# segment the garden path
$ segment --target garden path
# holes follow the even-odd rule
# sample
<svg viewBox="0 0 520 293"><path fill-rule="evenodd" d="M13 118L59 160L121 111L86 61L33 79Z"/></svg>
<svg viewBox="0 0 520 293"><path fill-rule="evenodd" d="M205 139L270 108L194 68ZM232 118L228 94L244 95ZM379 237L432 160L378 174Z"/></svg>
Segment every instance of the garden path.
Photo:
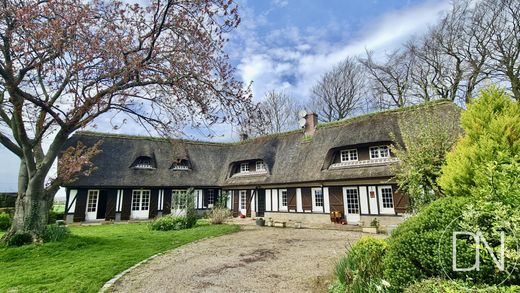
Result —
<svg viewBox="0 0 520 293"><path fill-rule="evenodd" d="M244 224L240 232L209 239L187 245L160 256L134 269L117 281L112 288L112 292L311 292L324 292L331 279L334 264L345 252L348 248L364 234L357 232L336 230L259 227Z"/></svg>

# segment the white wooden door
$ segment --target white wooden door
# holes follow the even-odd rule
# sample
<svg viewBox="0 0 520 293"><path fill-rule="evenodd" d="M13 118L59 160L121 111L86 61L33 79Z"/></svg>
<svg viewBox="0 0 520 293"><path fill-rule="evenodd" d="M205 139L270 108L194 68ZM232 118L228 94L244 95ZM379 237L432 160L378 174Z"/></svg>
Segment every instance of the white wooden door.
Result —
<svg viewBox="0 0 520 293"><path fill-rule="evenodd" d="M240 190L239 193L239 211L241 214L246 215L247 213L247 191L245 190Z"/></svg>
<svg viewBox="0 0 520 293"><path fill-rule="evenodd" d="M382 214L395 214L393 197L393 193L392 186L388 185L389 186L378 186L378 192L380 212Z"/></svg>
<svg viewBox="0 0 520 293"><path fill-rule="evenodd" d="M148 219L149 217L150 194L150 190L133 190L132 195L131 207L131 211L130 218L133 219Z"/></svg>
<svg viewBox="0 0 520 293"><path fill-rule="evenodd" d="M348 224L354 224L360 222L360 207L359 196L357 187L344 187L343 189L344 207L344 211L346 218Z"/></svg>
<svg viewBox="0 0 520 293"><path fill-rule="evenodd" d="M99 190L89 190L87 196L87 204L86 209L85 220L88 221L96 220L97 218L97 213L99 198Z"/></svg>

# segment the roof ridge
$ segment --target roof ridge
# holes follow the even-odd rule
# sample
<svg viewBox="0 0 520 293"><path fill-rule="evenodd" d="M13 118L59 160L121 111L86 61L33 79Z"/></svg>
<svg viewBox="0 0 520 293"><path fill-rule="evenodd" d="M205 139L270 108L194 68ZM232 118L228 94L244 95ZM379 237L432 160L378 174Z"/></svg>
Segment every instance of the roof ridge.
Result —
<svg viewBox="0 0 520 293"><path fill-rule="evenodd" d="M172 138L153 136L122 134L104 132L88 131L78 131L73 135L92 136L99 136L113 138L143 140L158 141L162 142L171 141L175 141L192 144L221 146L238 145L274 137L282 137L292 135L292 134L303 133L303 129L295 129L289 131L273 133L251 138L243 141L220 142L216 142L200 140L194 140L178 138ZM415 105L369 113L353 117L334 121L317 124L317 129L343 126L353 122L360 121L374 117L392 114L401 114L406 112L418 110L444 104L455 104L450 100L442 99Z"/></svg>

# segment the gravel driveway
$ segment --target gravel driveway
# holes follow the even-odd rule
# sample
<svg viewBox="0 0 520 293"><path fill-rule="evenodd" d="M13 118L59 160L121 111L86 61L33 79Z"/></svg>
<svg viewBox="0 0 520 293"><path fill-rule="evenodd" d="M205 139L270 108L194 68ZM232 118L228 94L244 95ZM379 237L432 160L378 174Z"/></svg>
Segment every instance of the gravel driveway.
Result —
<svg viewBox="0 0 520 293"><path fill-rule="evenodd" d="M355 232L332 230L279 228L247 226L242 226L242 230L236 233L189 244L158 257L136 268L117 281L112 289L115 292L309 292L323 292L332 274L333 264L345 252L346 248L360 238L362 234Z"/></svg>

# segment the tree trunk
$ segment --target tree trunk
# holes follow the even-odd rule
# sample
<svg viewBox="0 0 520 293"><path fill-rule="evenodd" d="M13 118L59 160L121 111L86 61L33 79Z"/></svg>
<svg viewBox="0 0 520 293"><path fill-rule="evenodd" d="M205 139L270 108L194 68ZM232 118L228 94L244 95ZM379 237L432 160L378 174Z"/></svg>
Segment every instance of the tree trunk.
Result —
<svg viewBox="0 0 520 293"><path fill-rule="evenodd" d="M19 189L15 207L15 211L11 227L7 233L2 237L2 241L7 241L16 234L26 233L31 235L35 243L41 241L42 235L48 222L49 213L52 203L45 189L44 181L40 180L27 180L25 164L22 162L20 167L19 178Z"/></svg>

